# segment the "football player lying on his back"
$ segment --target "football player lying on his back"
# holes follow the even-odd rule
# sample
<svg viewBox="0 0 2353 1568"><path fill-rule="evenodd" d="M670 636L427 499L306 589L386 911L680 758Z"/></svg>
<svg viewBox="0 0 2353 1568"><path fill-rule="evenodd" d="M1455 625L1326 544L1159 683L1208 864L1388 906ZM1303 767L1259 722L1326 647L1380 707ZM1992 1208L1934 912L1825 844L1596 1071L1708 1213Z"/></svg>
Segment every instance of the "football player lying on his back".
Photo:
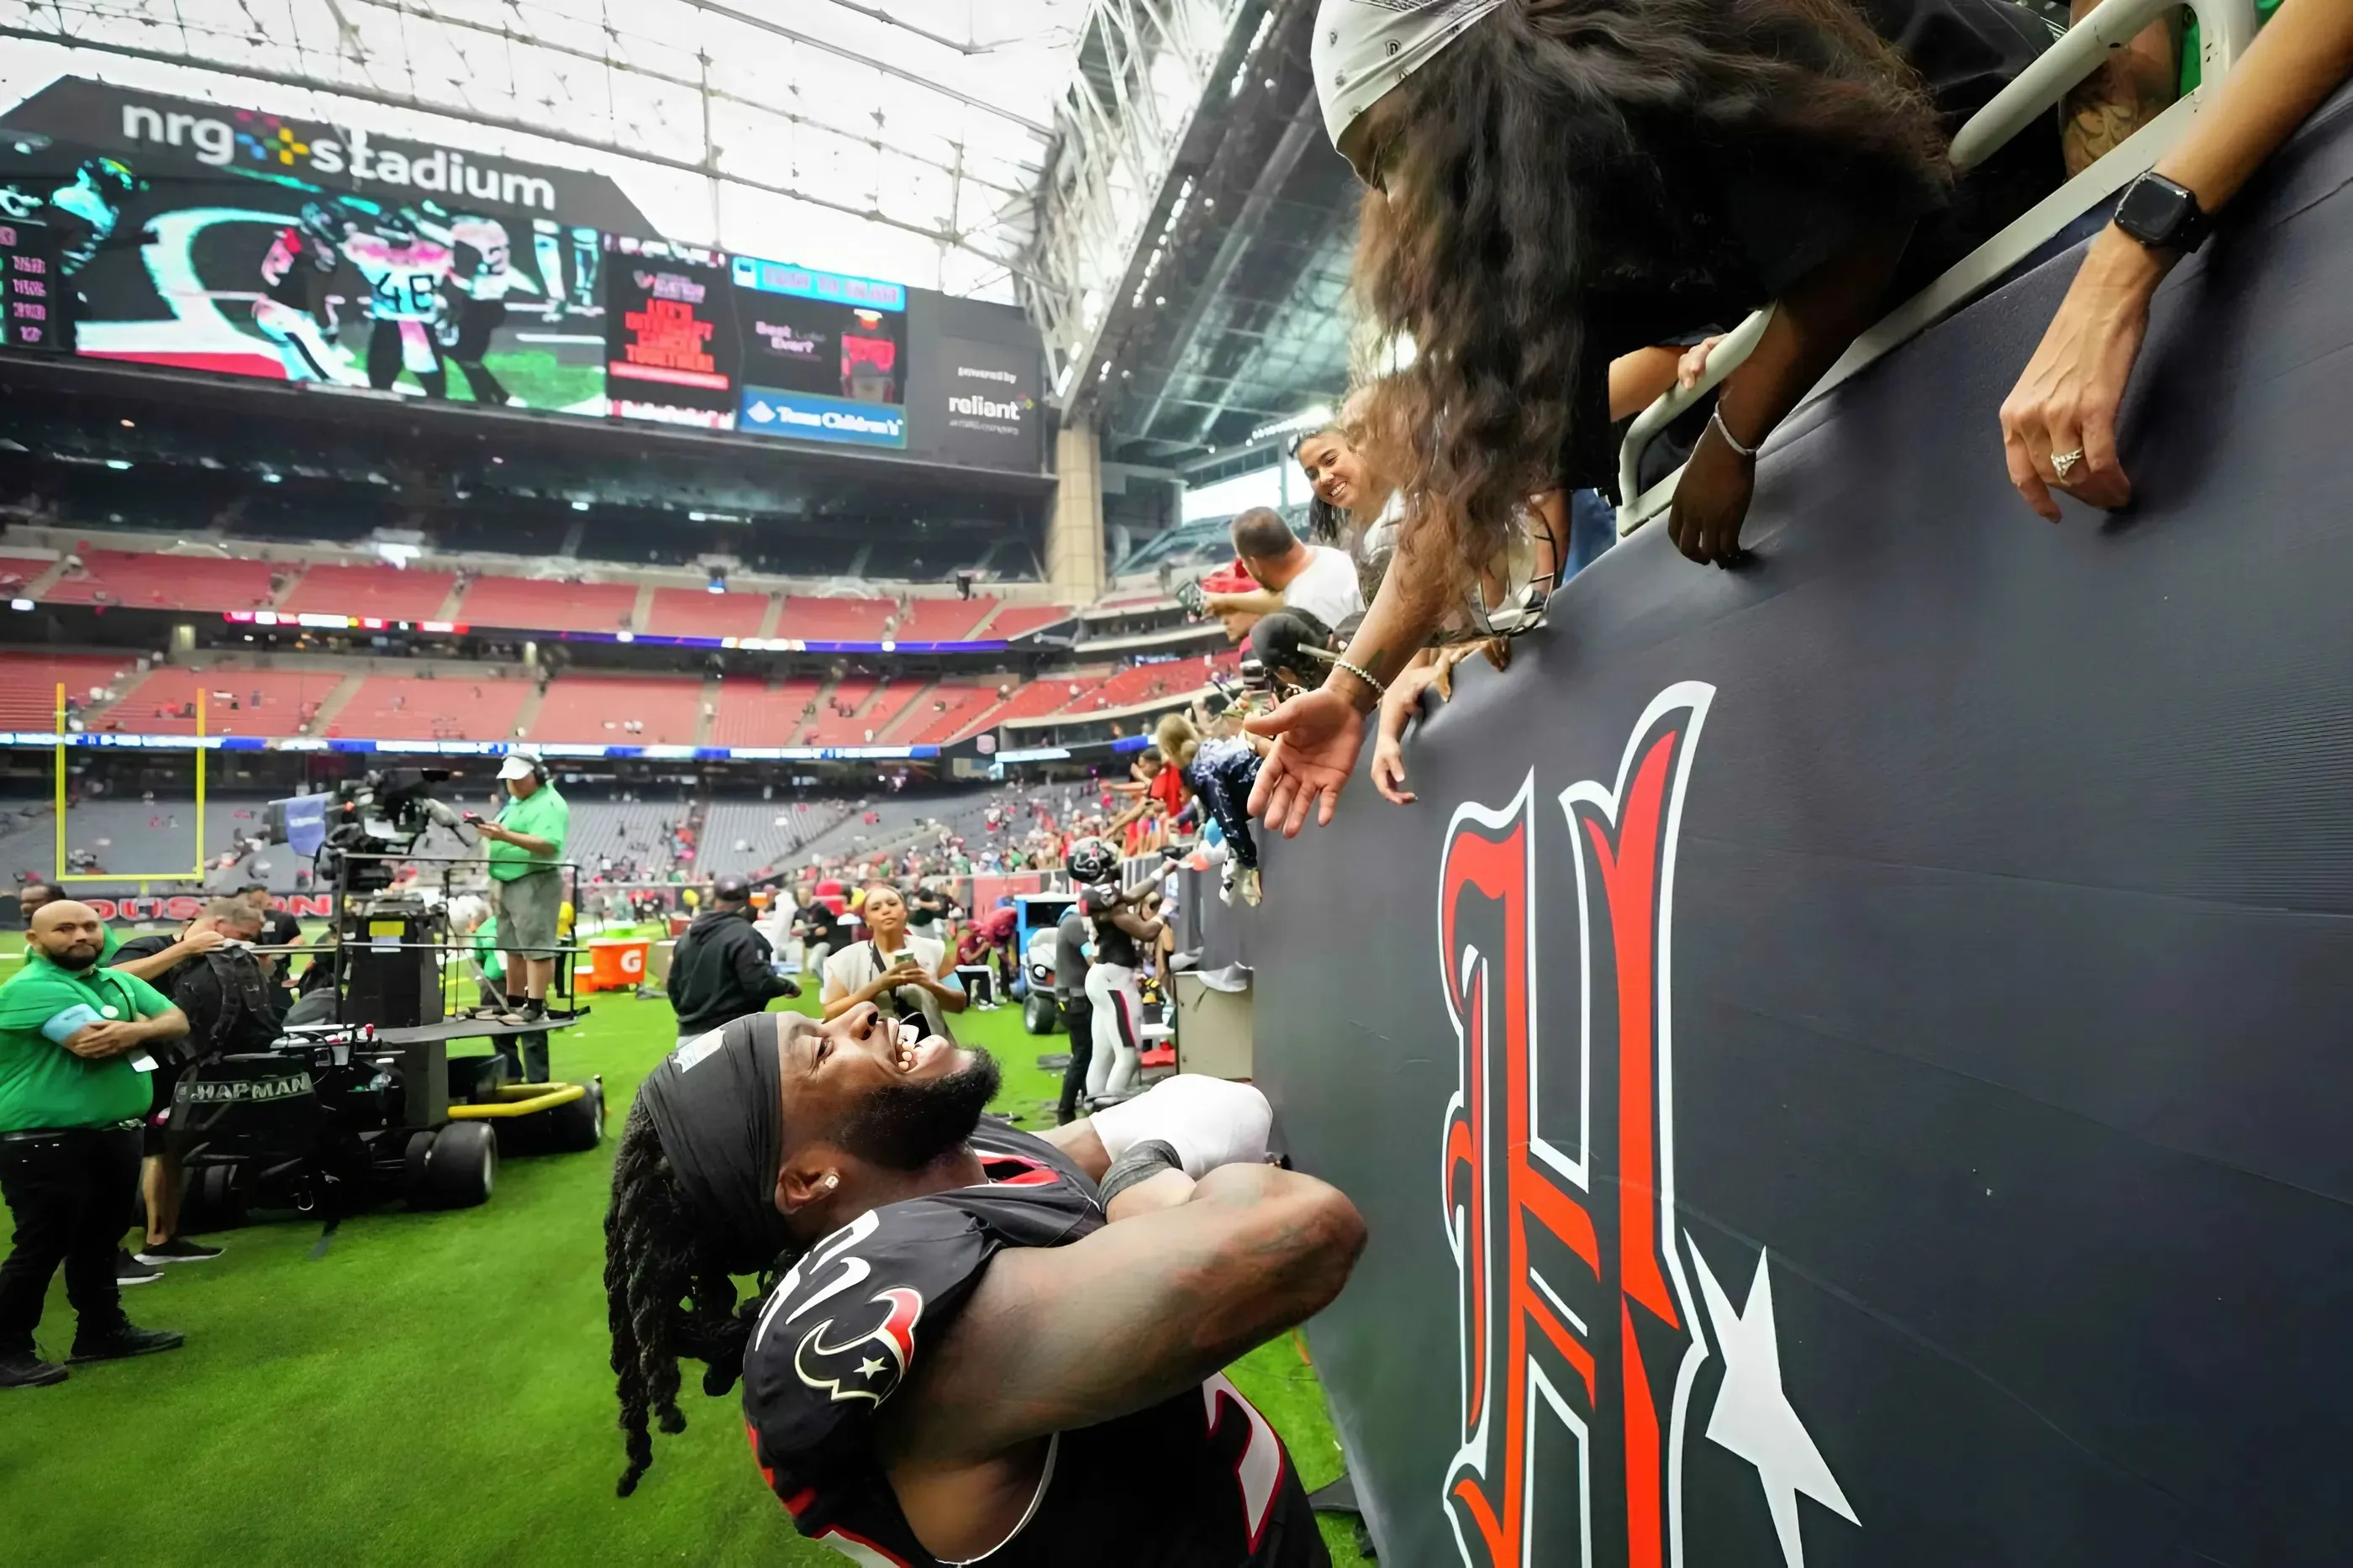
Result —
<svg viewBox="0 0 2353 1568"><path fill-rule="evenodd" d="M863 1563L927 1568L987 1557L993 1568L1118 1563L1124 1568L1306 1568L1329 1562L1303 1492L1278 1437L1219 1369L1324 1306L1343 1287L1365 1237L1361 1218L1335 1188L1263 1163L1270 1112L1255 1089L1187 1076L1044 1137L978 1121L998 1081L994 1060L886 1020L868 1003L825 1024L790 1013L746 1016L682 1046L648 1078L626 1122L616 1164L605 1278L628 1463L618 1490L630 1493L652 1461L649 1416L679 1432L679 1356L705 1363L704 1392L722 1394L740 1377L756 1462L800 1530ZM740 1311L731 1273L781 1277Z"/></svg>

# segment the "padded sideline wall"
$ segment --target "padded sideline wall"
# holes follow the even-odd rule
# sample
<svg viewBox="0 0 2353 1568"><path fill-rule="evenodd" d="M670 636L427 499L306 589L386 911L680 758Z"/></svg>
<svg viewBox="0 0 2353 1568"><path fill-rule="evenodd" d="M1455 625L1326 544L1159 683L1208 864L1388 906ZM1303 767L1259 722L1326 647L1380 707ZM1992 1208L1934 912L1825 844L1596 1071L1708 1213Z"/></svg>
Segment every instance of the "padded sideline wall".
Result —
<svg viewBox="0 0 2353 1568"><path fill-rule="evenodd" d="M1358 776L1334 826L1269 845L1262 910L1203 909L1257 969L1259 1068L1298 1163L1346 1189L1371 1222L1364 1261L1310 1336L1387 1563L1782 1563L1791 1531L1812 1568L2353 1562L2344 1456L2353 1444L2353 114L2342 94L2240 200L2221 238L2165 285L2125 419L2137 510L2046 526L2008 488L1995 415L2073 275L2072 254L2010 284L1804 414L1762 463L1744 572L1690 565L1654 524L1572 583L1500 679L1477 662L1407 756L1419 805L1391 808Z"/></svg>

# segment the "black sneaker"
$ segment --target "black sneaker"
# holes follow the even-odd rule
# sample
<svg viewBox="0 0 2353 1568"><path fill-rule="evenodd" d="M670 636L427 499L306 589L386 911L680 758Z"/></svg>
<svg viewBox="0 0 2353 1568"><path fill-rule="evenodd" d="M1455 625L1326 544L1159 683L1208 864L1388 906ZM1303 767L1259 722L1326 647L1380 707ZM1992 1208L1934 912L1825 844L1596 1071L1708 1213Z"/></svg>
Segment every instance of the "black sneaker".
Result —
<svg viewBox="0 0 2353 1568"><path fill-rule="evenodd" d="M0 1389L46 1386L65 1381L70 1375L65 1366L43 1362L29 1352L0 1357Z"/></svg>
<svg viewBox="0 0 2353 1568"><path fill-rule="evenodd" d="M176 1350L185 1343L184 1335L176 1331L142 1330L125 1321L98 1337L85 1338L78 1332L68 1364L123 1359Z"/></svg>
<svg viewBox="0 0 2353 1568"><path fill-rule="evenodd" d="M119 1287L127 1288L153 1282L164 1277L161 1268L136 1258L126 1249L120 1249L115 1268L116 1281Z"/></svg>
<svg viewBox="0 0 2353 1568"><path fill-rule="evenodd" d="M138 1263L153 1266L212 1260L223 1256L223 1248L204 1246L181 1237L176 1237L163 1243L145 1246L134 1256Z"/></svg>

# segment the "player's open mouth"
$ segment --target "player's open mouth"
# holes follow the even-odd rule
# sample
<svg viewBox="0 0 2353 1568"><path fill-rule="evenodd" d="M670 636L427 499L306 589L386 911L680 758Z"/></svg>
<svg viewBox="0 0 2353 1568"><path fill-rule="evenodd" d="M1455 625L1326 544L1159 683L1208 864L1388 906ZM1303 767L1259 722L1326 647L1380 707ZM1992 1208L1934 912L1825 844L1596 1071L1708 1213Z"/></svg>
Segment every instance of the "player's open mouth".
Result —
<svg viewBox="0 0 2353 1568"><path fill-rule="evenodd" d="M902 1056L902 1072L911 1076L921 1076L955 1049L946 1041L934 1037L922 1042Z"/></svg>

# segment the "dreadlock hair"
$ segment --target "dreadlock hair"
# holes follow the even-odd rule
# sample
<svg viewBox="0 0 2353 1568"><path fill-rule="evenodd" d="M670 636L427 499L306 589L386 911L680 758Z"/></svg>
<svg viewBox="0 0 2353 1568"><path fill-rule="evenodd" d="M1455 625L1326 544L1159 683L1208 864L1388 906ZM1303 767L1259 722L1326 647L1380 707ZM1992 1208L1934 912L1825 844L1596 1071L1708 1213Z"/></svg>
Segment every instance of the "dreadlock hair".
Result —
<svg viewBox="0 0 2353 1568"><path fill-rule="evenodd" d="M1574 394L1606 368L1589 363L1588 316L1612 292L1656 295L1738 274L1746 265L1703 211L1716 205L1706 193L1773 171L1816 187L1852 190L1908 213L1936 205L1951 181L1947 141L1918 74L1843 0L1508 0L1377 103L1351 132L1374 186L1364 200L1354 288L1383 334L1415 344L1414 363L1387 378L1399 401L1395 474L1442 547L1416 555L1466 574L1495 558L1524 498L1555 486L1565 445L1582 458L1607 450L1608 431L1572 428Z"/></svg>
<svg viewBox="0 0 2353 1568"><path fill-rule="evenodd" d="M736 1287L723 1261L723 1252L681 1190L662 1149L646 1102L639 1099L629 1110L616 1153L611 1202L605 1222L607 1250L605 1277L614 1372L628 1462L617 1485L617 1495L629 1497L652 1461L649 1412L667 1434L682 1433L687 1422L677 1403L681 1356L704 1362L703 1393L723 1396L739 1381L751 1331L774 1271L761 1279L762 1289L738 1309ZM777 1260L776 1270L791 1266L787 1258Z"/></svg>

